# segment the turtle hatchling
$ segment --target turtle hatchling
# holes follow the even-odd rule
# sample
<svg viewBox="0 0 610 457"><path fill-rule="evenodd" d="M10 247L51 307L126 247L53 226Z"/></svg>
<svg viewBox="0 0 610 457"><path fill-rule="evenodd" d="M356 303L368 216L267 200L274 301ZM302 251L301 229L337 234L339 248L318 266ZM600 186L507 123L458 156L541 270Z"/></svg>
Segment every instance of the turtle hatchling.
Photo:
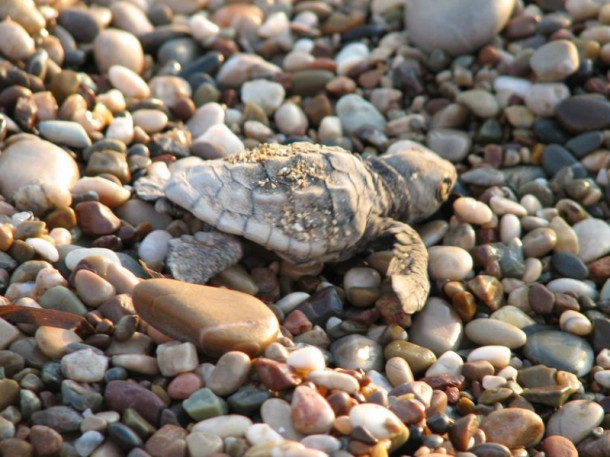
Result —
<svg viewBox="0 0 610 457"><path fill-rule="evenodd" d="M274 252L281 258L298 265L308 265L346 260L382 239L393 242L393 251L385 279L402 304L402 311L410 315L423 307L430 288L427 273L427 250L419 235L409 224L421 221L433 214L448 197L456 181L457 174L453 165L421 145L413 142L404 142L405 148L364 159L341 148L307 143L296 143L289 145L268 144L220 159L204 161L193 157L176 162L164 190L166 197L218 231L241 236Z"/></svg>

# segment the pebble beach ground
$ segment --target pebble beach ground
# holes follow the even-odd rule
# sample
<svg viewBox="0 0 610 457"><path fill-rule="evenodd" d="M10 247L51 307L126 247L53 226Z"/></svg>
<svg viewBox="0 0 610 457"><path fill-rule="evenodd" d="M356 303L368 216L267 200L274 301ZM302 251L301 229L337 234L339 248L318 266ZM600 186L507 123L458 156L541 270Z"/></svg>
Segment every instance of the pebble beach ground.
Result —
<svg viewBox="0 0 610 457"><path fill-rule="evenodd" d="M0 456L258 457L397 456L525 457L610 456L610 5L607 0L255 0L249 3L227 0L0 0ZM215 277L203 278L200 263L216 240L202 223L158 193L174 162L191 156L215 160L264 143L291 143L299 140L342 147L366 157L404 148L408 141L419 141L456 166L460 181L439 213L416 227L428 247L432 291L424 310L412 316L401 313L394 296L382 287L388 252L367 253L344 262L308 269L292 267L253 245L244 245L244 258Z"/></svg>

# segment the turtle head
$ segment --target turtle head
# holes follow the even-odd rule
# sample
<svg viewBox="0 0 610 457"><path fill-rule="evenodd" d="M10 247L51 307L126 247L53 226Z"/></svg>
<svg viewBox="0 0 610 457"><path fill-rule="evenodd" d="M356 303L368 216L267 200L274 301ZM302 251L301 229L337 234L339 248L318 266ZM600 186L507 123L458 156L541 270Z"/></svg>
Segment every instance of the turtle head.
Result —
<svg viewBox="0 0 610 457"><path fill-rule="evenodd" d="M429 149L417 143L411 141L401 142L402 147L390 151L380 156L383 161L394 169L406 182L408 198L402 197L403 201L408 200L406 204L400 205L403 213L401 219L411 222L415 222L425 219L437 211L443 202L447 199L457 180L457 172L452 163L440 157Z"/></svg>

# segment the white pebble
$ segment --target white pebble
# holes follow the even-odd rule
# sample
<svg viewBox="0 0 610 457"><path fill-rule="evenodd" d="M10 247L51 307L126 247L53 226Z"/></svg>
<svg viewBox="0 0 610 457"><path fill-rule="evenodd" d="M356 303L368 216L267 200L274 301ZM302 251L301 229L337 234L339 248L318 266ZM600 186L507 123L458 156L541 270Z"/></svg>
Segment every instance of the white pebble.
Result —
<svg viewBox="0 0 610 457"><path fill-rule="evenodd" d="M158 365L162 375L168 377L177 375L177 374L191 371L195 369L199 363L196 346L189 342L182 343L170 342L159 345L156 352Z"/></svg>
<svg viewBox="0 0 610 457"><path fill-rule="evenodd" d="M610 370L601 370L603 371L599 371L594 374L594 378L596 382L605 388L610 388Z"/></svg>
<svg viewBox="0 0 610 457"><path fill-rule="evenodd" d="M252 420L246 416L234 414L228 414L230 415L219 416L203 420L195 424L191 429L193 432L198 431L215 434L222 438L233 437L244 437L252 424Z"/></svg>
<svg viewBox="0 0 610 457"><path fill-rule="evenodd" d="M596 357L596 363L605 369L610 369L610 349L608 348L603 348L598 354Z"/></svg>
<svg viewBox="0 0 610 457"><path fill-rule="evenodd" d="M539 117L552 117L555 113L555 108L557 104L571 95L568 87L562 83L536 83L526 92L524 100L527 106L533 113Z"/></svg>
<svg viewBox="0 0 610 457"><path fill-rule="evenodd" d="M115 117L107 128L104 136L108 139L114 139L119 140L128 145L133 141L134 133L134 125L132 116L128 112L125 116Z"/></svg>
<svg viewBox="0 0 610 457"><path fill-rule="evenodd" d="M301 136L306 133L308 126L308 121L306 115L298 105L291 101L286 101L277 109L274 116L274 120L278 128L283 134L293 136Z"/></svg>
<svg viewBox="0 0 610 457"><path fill-rule="evenodd" d="M460 197L454 201L453 208L456 214L462 221L473 224L482 225L488 224L493 218L492 210L484 203L470 197Z"/></svg>
<svg viewBox="0 0 610 457"><path fill-rule="evenodd" d="M311 295L305 292L297 291L288 294L283 297L277 301L276 305L282 312L286 314L293 310L300 304L309 298Z"/></svg>
<svg viewBox="0 0 610 457"><path fill-rule="evenodd" d="M112 366L121 367L131 372L147 375L159 375L159 369L156 358L145 354L127 353L129 354L118 354L112 356Z"/></svg>
<svg viewBox="0 0 610 457"><path fill-rule="evenodd" d="M265 38L269 38L276 37L279 35L285 34L289 32L290 25L288 17L284 11L278 11L270 14L262 25L258 28L257 33L260 37Z"/></svg>
<svg viewBox="0 0 610 457"><path fill-rule="evenodd" d="M482 346L475 349L468 355L467 360L468 362L481 361L488 361L496 368L500 369L510 364L511 352L509 348L505 346L491 345L487 346Z"/></svg>
<svg viewBox="0 0 610 457"><path fill-rule="evenodd" d="M494 89L497 93L502 92L508 92L516 95L523 98L528 91L532 87L532 82L527 79L510 76L499 76L494 79L493 86L494 84Z"/></svg>
<svg viewBox="0 0 610 457"><path fill-rule="evenodd" d="M324 434L316 434L312 435L308 435L299 442L310 449L314 449L325 452L328 454L338 451L341 447L341 441L337 438L333 436Z"/></svg>
<svg viewBox="0 0 610 457"><path fill-rule="evenodd" d="M187 128L192 133L193 138L197 138L204 134L211 126L218 124L225 124L225 109L219 104L215 102L208 102L197 109L194 115L190 118L186 124Z"/></svg>
<svg viewBox="0 0 610 457"><path fill-rule="evenodd" d="M66 267L70 270L73 270L81 260L90 256L101 256L114 263L118 266L122 266L120 260L117 254L112 250L104 248L91 247L93 248L78 248L71 251L66 255L65 260Z"/></svg>
<svg viewBox="0 0 610 457"><path fill-rule="evenodd" d="M125 95L123 96L138 98L146 98L150 96L150 89L147 83L136 73L132 70L121 65L112 65L108 71L108 77L113 87L121 91Z"/></svg>
<svg viewBox="0 0 610 457"><path fill-rule="evenodd" d="M70 244L72 240L72 236L70 231L65 228L61 227L56 227L49 232L49 236L54 240L56 246L66 245Z"/></svg>
<svg viewBox="0 0 610 457"><path fill-rule="evenodd" d="M481 385L482 385L484 389L492 389L504 386L505 385L507 380L505 378L498 376L491 375L487 375L482 378Z"/></svg>
<svg viewBox="0 0 610 457"><path fill-rule="evenodd" d="M445 374L453 376L460 375L463 367L463 360L455 351L446 351L427 369L426 376L433 376Z"/></svg>
<svg viewBox="0 0 610 457"><path fill-rule="evenodd" d="M541 260L537 258L533 257L529 257L525 259L525 271L521 279L524 283L533 283L539 278L542 273L543 269L543 265Z"/></svg>
<svg viewBox="0 0 610 457"><path fill-rule="evenodd" d="M521 198L520 203L526 210L528 215L534 215L542 209L542 205L538 199L534 195L530 194L526 194Z"/></svg>
<svg viewBox="0 0 610 457"><path fill-rule="evenodd" d="M355 42L347 45L335 56L335 61L337 65L337 74L345 76L354 68L367 61L370 53L368 46L359 42Z"/></svg>
<svg viewBox="0 0 610 457"><path fill-rule="evenodd" d="M519 218L514 214L508 213L510 214L504 214L500 219L499 227L500 235L500 240L505 244L516 238L519 239L521 235L521 224Z"/></svg>
<svg viewBox="0 0 610 457"><path fill-rule="evenodd" d="M507 380L516 380L518 376L518 369L513 366L509 365L502 369L497 372L497 376L500 376Z"/></svg>
<svg viewBox="0 0 610 457"><path fill-rule="evenodd" d="M519 217L523 217L527 215L527 211L523 206L518 203L507 198L495 195L490 198L490 205L495 214L499 216L506 214L513 214Z"/></svg>
<svg viewBox="0 0 610 457"><path fill-rule="evenodd" d="M61 363L61 370L63 375L67 378L79 382L87 383L100 382L103 378L108 365L108 359L105 355L98 354L91 349L83 349L63 356Z"/></svg>
<svg viewBox="0 0 610 457"><path fill-rule="evenodd" d="M566 310L561 315L559 321L560 328L565 331L580 336L585 336L591 333L593 329L593 326L591 322L586 316L579 312L574 310Z"/></svg>
<svg viewBox="0 0 610 457"><path fill-rule="evenodd" d="M257 79L245 82L241 88L241 97L243 102L251 102L256 104L259 106L269 115L273 114L281 105L285 97L285 91L282 85L276 82L262 79Z"/></svg>
<svg viewBox="0 0 610 457"><path fill-rule="evenodd" d="M165 258L168 252L169 242L172 238L172 235L168 232L164 230L153 230L141 241L138 247L138 255L145 264L153 270L160 271L164 264Z"/></svg>
<svg viewBox="0 0 610 457"><path fill-rule="evenodd" d="M238 153L245 149L244 145L240 138L234 133L224 124L214 124L207 131L196 139L195 142L206 142L212 145L227 155Z"/></svg>
<svg viewBox="0 0 610 457"><path fill-rule="evenodd" d="M284 438L272 428L268 425L263 423L257 423L249 426L246 432L246 438L250 444L255 445L268 442L279 442L284 441Z"/></svg>
<svg viewBox="0 0 610 457"><path fill-rule="evenodd" d="M319 386L325 387L330 390L339 390L347 393L353 395L359 392L360 388L359 382L352 376L348 374L334 371L332 370L317 370L307 373L307 379Z"/></svg>
<svg viewBox="0 0 610 457"><path fill-rule="evenodd" d="M586 296L593 299L597 298L598 294L593 284L587 281L582 281L571 278L559 278L551 281L547 284L547 288L552 292L571 293L577 296Z"/></svg>
<svg viewBox="0 0 610 457"><path fill-rule="evenodd" d="M451 246L433 246L428 249L429 253L429 263L428 267L429 273L432 279L462 280L470 273L473 267L473 260L470 254L465 250L459 247Z"/></svg>
<svg viewBox="0 0 610 457"><path fill-rule="evenodd" d="M340 119L336 116L325 116L321 121L318 130L318 137L320 142L323 143L328 142L332 140L336 140L342 138L343 132Z"/></svg>
<svg viewBox="0 0 610 457"><path fill-rule="evenodd" d="M349 413L349 418L353 427L362 426L376 438L381 439L392 438L404 430L405 426L395 414L383 406L371 403L362 403L352 407Z"/></svg>
<svg viewBox="0 0 610 457"><path fill-rule="evenodd" d="M287 363L296 370L302 372L307 372L317 370L323 370L326 366L324 355L321 350L314 346L307 346L296 350L291 353L288 358Z"/></svg>
<svg viewBox="0 0 610 457"><path fill-rule="evenodd" d="M206 45L210 39L216 37L220 31L220 27L212 21L208 19L206 15L201 12L190 17L189 22L189 27L191 28L191 32L194 38L200 43Z"/></svg>
<svg viewBox="0 0 610 457"><path fill-rule="evenodd" d="M163 130L168 125L168 116L163 111L156 109L138 109L132 113L134 124L143 129L146 133L151 134L157 133Z"/></svg>
<svg viewBox="0 0 610 457"><path fill-rule="evenodd" d="M42 238L28 238L24 241L33 248L36 253L46 260L53 263L59 261L59 254L56 247L51 243L47 240Z"/></svg>

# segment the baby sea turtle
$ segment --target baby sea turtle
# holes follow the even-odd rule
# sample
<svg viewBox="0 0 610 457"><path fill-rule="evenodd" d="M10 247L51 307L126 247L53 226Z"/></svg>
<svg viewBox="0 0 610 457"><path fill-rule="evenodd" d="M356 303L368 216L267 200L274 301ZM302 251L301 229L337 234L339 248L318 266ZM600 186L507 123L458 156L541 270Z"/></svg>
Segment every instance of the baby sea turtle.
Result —
<svg viewBox="0 0 610 457"><path fill-rule="evenodd" d="M447 198L456 181L456 171L452 164L417 143L407 142L405 148L365 160L341 148L305 143L287 145L267 144L222 159L178 162L172 166L172 175L164 188L166 197L219 231L244 237L274 252L281 258L298 265L345 260L362 251L373 241L390 236L394 244L393 255L386 273L387 281L400 300L404 312L410 314L422 309L429 291L427 272L427 250L417 232L408 224L420 221L433 214Z"/></svg>

